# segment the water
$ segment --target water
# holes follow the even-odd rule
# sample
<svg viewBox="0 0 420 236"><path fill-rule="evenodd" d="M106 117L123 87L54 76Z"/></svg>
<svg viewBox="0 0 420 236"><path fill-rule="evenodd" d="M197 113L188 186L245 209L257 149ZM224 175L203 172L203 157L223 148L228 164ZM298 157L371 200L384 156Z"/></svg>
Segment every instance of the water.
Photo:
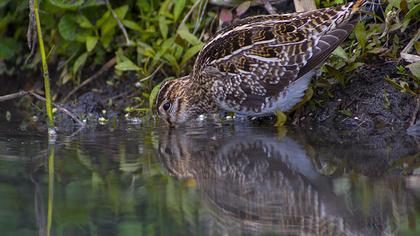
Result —
<svg viewBox="0 0 420 236"><path fill-rule="evenodd" d="M371 137L360 137L352 141L341 139L329 132L278 130L272 127L242 124L170 130L165 127L146 127L126 124L108 125L83 130L71 136L59 135L55 143L48 143L43 131L37 131L34 127L2 122L0 128L0 231L4 235L260 235L420 235L420 166L418 141L405 135L385 138Z"/></svg>

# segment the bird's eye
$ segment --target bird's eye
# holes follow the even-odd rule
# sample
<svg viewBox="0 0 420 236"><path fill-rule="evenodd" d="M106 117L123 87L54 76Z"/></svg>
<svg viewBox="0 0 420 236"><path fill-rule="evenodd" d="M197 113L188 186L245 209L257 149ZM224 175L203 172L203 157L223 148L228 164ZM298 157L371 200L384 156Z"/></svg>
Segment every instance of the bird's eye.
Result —
<svg viewBox="0 0 420 236"><path fill-rule="evenodd" d="M162 106L165 111L169 110L169 109L171 105L169 102L165 102L167 103L163 104L163 106Z"/></svg>

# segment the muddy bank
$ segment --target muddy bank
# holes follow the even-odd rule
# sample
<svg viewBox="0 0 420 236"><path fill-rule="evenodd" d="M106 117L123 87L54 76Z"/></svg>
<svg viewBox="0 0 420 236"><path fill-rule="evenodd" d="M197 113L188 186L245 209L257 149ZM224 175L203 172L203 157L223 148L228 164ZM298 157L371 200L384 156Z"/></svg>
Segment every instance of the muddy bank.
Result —
<svg viewBox="0 0 420 236"><path fill-rule="evenodd" d="M385 75L393 78L398 76L396 68L397 64L393 62L382 62L374 65L367 65L355 71L349 83L344 87L337 85L330 91L333 96L331 99L324 101L319 105L315 107L305 106L304 111L302 116L298 117L301 126L313 128L322 128L329 132L332 130L352 136L356 134L360 136L399 132L406 129L415 122L416 116L416 97L407 93L400 92L390 84L384 80ZM320 93L316 93L312 99L318 100L322 100Z"/></svg>
<svg viewBox="0 0 420 236"><path fill-rule="evenodd" d="M63 102L63 98L75 87L69 86L64 86L58 87L53 83L52 88L54 100L54 104L64 108L71 112L76 117L90 126L94 126L102 122L116 121L123 118L125 114L124 109L129 106L135 106L140 102L135 98L140 96L141 90L136 87L137 78L133 73L128 73L123 76L117 76L112 71L105 74L87 86L79 89L76 93L67 100ZM1 102L0 103L0 122L21 122L23 127L31 126L37 129L46 129L46 122L45 103L29 95ZM9 77L0 77L0 96L8 94L12 94L22 90L34 92L43 96L43 86L41 76L30 76L26 75L19 79L15 80ZM71 117L59 110L55 109L55 126L61 132L72 132L80 126Z"/></svg>
<svg viewBox="0 0 420 236"><path fill-rule="evenodd" d="M322 101L318 106L310 106L307 102L298 114L292 114L288 122L289 126L304 128L310 130L316 129L320 132L334 133L338 136L363 139L367 135L385 138L401 131L405 132L412 122L416 108L416 97L399 91L384 80L384 76L398 77L396 68L397 64L393 62L383 62L372 65L366 65L354 72L353 77L345 87L336 84L331 90L332 97L327 100L322 95L322 91L316 91L313 100ZM113 73L109 73L88 87L83 89L62 105L71 111L82 120L86 120L90 124L97 124L99 119L112 120L123 119L125 114L124 109L129 106L136 106L135 96L139 96L139 89L135 87L136 78L132 75L117 79ZM4 112L16 106L20 108L19 110L29 116L38 116L41 123L43 119L43 104L32 98L28 97L0 104L0 111ZM76 125L71 118L61 113L56 113L56 126L62 130L72 130ZM2 94L19 90L14 83L4 83ZM105 81L115 81L112 86ZM59 94L66 94L62 87ZM5 119L3 114L0 119ZM40 105L34 107L34 103ZM337 136L334 140L340 140Z"/></svg>

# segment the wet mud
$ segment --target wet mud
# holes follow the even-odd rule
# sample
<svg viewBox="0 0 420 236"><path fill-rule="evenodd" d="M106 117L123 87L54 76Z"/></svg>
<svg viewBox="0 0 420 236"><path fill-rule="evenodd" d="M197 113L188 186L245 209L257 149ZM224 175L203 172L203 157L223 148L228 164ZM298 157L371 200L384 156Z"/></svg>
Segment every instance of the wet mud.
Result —
<svg viewBox="0 0 420 236"><path fill-rule="evenodd" d="M383 133L393 133L408 129L411 126L417 126L418 115L416 111L417 101L415 96L400 91L384 80L385 75L393 78L398 77L396 68L397 64L393 62L384 62L371 65L366 65L354 72L354 78L344 87L338 85L333 88L331 92L333 96L332 98L315 107L305 106L304 115L298 118L302 120L301 125L308 127L328 127L327 130L346 131L350 131L349 135L353 135L356 133L361 136L366 135L373 135ZM312 98L316 100L322 100L316 95Z"/></svg>

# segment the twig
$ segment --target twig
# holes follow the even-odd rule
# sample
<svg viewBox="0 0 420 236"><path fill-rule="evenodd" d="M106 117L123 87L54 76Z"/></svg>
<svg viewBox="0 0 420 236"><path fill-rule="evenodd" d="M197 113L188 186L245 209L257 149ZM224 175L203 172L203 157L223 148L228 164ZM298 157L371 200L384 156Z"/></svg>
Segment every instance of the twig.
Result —
<svg viewBox="0 0 420 236"><path fill-rule="evenodd" d="M83 126L85 126L85 123L79 120L75 115L65 108L60 105L53 103L53 106L58 110L68 115L69 116L80 125ZM41 96L37 94L32 92L27 92L31 95L40 100L45 101L46 99Z"/></svg>
<svg viewBox="0 0 420 236"><path fill-rule="evenodd" d="M111 97L105 100L108 100L106 101L118 99L122 97L124 97L129 94L134 90L131 89L127 91L117 95Z"/></svg>
<svg viewBox="0 0 420 236"><path fill-rule="evenodd" d="M163 64L160 64L152 73L139 81L139 82L143 82L151 78L152 77L162 68Z"/></svg>
<svg viewBox="0 0 420 236"><path fill-rule="evenodd" d="M103 73L108 70L113 66L116 64L116 59L115 57L111 59L102 66L99 71L98 71L90 77L84 81L78 86L69 92L66 96L62 101L64 102L68 100L71 96L81 88L83 87L97 78Z"/></svg>
<svg viewBox="0 0 420 236"><path fill-rule="evenodd" d="M408 125L413 126L415 123L416 125L417 118L420 108L420 97L419 95L416 99L416 106L411 118L410 124Z"/></svg>
<svg viewBox="0 0 420 236"><path fill-rule="evenodd" d="M33 92L27 91L21 91L19 92L10 94L2 96L0 96L0 102L4 102L5 101L10 100L28 95L30 95L41 101L45 102L46 100L45 98ZM81 126L84 127L85 125L85 123L78 119L76 115L75 115L67 109L58 104L52 103L52 104L57 110L62 112L69 116L70 117Z"/></svg>
<svg viewBox="0 0 420 236"><path fill-rule="evenodd" d="M124 26L115 12L112 8L111 3L110 5L109 0L105 0L106 5L107 7L111 12L115 20L116 20L119 27L122 31L126 40L127 47L131 45L131 42L128 36L128 34Z"/></svg>
<svg viewBox="0 0 420 236"><path fill-rule="evenodd" d="M5 101L10 100L21 97L25 96L29 93L25 91L21 91L19 92L10 94L2 96L0 96L0 102L4 102Z"/></svg>
<svg viewBox="0 0 420 236"><path fill-rule="evenodd" d="M417 42L420 37L420 29L419 29L416 34L409 42L406 46L401 52L400 54L401 58L402 58L408 62L412 63L419 62L420 60L420 56L412 54L409 54L415 42Z"/></svg>

